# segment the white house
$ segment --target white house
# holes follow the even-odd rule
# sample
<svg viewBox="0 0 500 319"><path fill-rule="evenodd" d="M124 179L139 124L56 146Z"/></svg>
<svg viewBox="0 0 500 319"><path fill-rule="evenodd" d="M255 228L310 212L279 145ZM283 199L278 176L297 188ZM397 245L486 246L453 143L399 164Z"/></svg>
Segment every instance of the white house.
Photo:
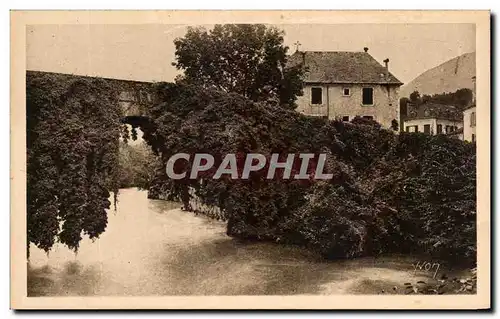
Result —
<svg viewBox="0 0 500 319"><path fill-rule="evenodd" d="M368 52L368 48L364 48L364 52L312 51L297 51L290 58L290 66L301 64L306 68L306 75L304 81L304 94L297 99L297 111L314 116L324 116L330 119L340 119L348 122L357 116L371 118L388 128L399 119L399 88L403 83L390 73L388 67L389 59L384 60L385 66L376 61Z"/></svg>
<svg viewBox="0 0 500 319"><path fill-rule="evenodd" d="M408 113L404 122L404 130L407 132L421 132L432 135L441 134L449 134L454 133L454 135L460 134L460 131L463 127L461 112L457 108L453 106L434 103L426 103L419 106L415 106L410 104L408 106Z"/></svg>

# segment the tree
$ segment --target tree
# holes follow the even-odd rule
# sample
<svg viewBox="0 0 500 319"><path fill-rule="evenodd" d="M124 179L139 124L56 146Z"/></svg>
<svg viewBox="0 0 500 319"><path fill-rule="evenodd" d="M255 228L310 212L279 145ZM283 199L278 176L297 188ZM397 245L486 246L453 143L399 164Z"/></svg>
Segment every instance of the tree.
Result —
<svg viewBox="0 0 500 319"><path fill-rule="evenodd" d="M158 157L154 155L150 147L144 142L134 145L123 142L120 143L119 164L120 171L119 182L119 187L124 188L137 187L141 189L148 189L158 169L160 169Z"/></svg>
<svg viewBox="0 0 500 319"><path fill-rule="evenodd" d="M301 66L287 67L287 55L288 47L284 46L283 41L284 32L272 27L267 27L263 25L249 24L240 25L230 24L226 25L216 25L210 32L203 28L189 28L185 36L174 41L176 49L176 60L173 64L178 70L183 70L184 74L176 78L177 82L196 84L208 88L215 88L222 91L238 93L254 101L278 100L280 104L294 108L296 96L302 95L302 78L304 71Z"/></svg>
<svg viewBox="0 0 500 319"><path fill-rule="evenodd" d="M452 105L456 107L460 110L462 110L469 105L472 101L472 90L465 88L458 90L454 92L438 94L435 94L429 99L433 102L446 105Z"/></svg>
<svg viewBox="0 0 500 319"><path fill-rule="evenodd" d="M462 88L454 92L435 94L431 95L425 94L421 96L419 92L415 91L411 93L409 99L405 97L401 98L400 101L401 109L406 108L408 103L409 102L417 106L427 103L433 103L445 105L451 105L456 107L462 111L472 102L472 91L466 88Z"/></svg>
<svg viewBox="0 0 500 319"><path fill-rule="evenodd" d="M421 99L421 103L424 104L430 102L431 102L433 97L430 95L424 94Z"/></svg>
<svg viewBox="0 0 500 319"><path fill-rule="evenodd" d="M417 91L415 91L411 93L409 97L411 103L415 104L417 105L421 103L421 97L419 92Z"/></svg>

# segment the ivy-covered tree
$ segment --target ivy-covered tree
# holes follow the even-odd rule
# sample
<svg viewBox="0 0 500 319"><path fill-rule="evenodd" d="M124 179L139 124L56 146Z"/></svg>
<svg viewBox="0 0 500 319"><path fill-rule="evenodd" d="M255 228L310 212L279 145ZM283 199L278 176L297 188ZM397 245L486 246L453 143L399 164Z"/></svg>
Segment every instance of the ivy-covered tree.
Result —
<svg viewBox="0 0 500 319"><path fill-rule="evenodd" d="M176 81L200 85L206 88L213 88L227 92L234 92L254 101L275 100L281 104L294 108L297 95L302 95L302 78L304 70L299 66L287 67L287 55L288 47L283 44L284 38L284 32L276 28L258 24L229 24L227 25L217 25L210 31L203 28L189 28L185 36L174 41L176 61L172 64L184 72Z"/></svg>
<svg viewBox="0 0 500 319"><path fill-rule="evenodd" d="M72 78L64 75L36 73L28 72L26 85L27 107L27 241L48 252L57 240L72 249L77 250L83 235L88 235L91 239L96 238L105 230L107 223L106 210L110 208L110 190L116 195L118 191L118 153L121 119L121 110L118 104L116 91L104 80L88 78Z"/></svg>

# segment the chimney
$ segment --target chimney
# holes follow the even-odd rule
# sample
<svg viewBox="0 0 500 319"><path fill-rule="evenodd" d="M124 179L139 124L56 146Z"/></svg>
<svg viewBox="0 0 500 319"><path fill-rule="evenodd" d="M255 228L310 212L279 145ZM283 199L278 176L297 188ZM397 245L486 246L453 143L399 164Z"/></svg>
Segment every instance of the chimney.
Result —
<svg viewBox="0 0 500 319"><path fill-rule="evenodd" d="M388 80L389 76L389 71L388 66L389 60L387 57L386 59L382 61L385 63L386 73L386 77Z"/></svg>
<svg viewBox="0 0 500 319"><path fill-rule="evenodd" d="M472 102L475 106L476 102L476 76L473 76L472 79L473 85L472 98Z"/></svg>
<svg viewBox="0 0 500 319"><path fill-rule="evenodd" d="M306 52L300 52L302 56L302 64L305 65L306 63Z"/></svg>
<svg viewBox="0 0 500 319"><path fill-rule="evenodd" d="M364 52L368 52L369 48L367 47L362 48L364 49Z"/></svg>

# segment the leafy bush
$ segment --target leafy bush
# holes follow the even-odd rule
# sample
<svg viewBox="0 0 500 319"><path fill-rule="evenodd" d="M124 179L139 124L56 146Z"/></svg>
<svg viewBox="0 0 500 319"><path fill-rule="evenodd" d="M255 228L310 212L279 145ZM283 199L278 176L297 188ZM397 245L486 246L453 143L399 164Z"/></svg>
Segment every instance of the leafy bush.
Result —
<svg viewBox="0 0 500 319"><path fill-rule="evenodd" d="M397 143L379 164L374 195L398 211L397 215L399 228L395 233L406 245L407 250L415 249L433 254L437 257L445 257L456 262L475 260L476 252L476 157L475 144L467 143L440 135L436 136L403 133L397 138Z"/></svg>
<svg viewBox="0 0 500 319"><path fill-rule="evenodd" d="M235 237L303 245L319 251L327 257L345 257L392 252L429 253L441 258L473 263L475 259L475 145L441 136L402 133L397 135L370 120L358 118L349 123L305 116L271 103L252 102L239 95L201 89L188 85L162 85L158 93L164 102L151 109L152 121L138 124L144 132L144 138L162 157L164 163L174 153L211 153L215 158L215 168L206 172L196 180L186 179L171 181L163 174L157 176L153 188L157 190L165 186L170 195L180 198L189 210L189 189L194 189L197 197L209 205L219 206L228 216L227 234ZM259 153L264 155L298 153L329 154L325 169L334 176L330 181L307 180L265 179L266 169L251 173L249 180L222 178L216 181L210 178L227 153L238 154L238 167L242 167L245 153ZM183 168L190 172L190 164ZM295 164L292 174L298 170Z"/></svg>

